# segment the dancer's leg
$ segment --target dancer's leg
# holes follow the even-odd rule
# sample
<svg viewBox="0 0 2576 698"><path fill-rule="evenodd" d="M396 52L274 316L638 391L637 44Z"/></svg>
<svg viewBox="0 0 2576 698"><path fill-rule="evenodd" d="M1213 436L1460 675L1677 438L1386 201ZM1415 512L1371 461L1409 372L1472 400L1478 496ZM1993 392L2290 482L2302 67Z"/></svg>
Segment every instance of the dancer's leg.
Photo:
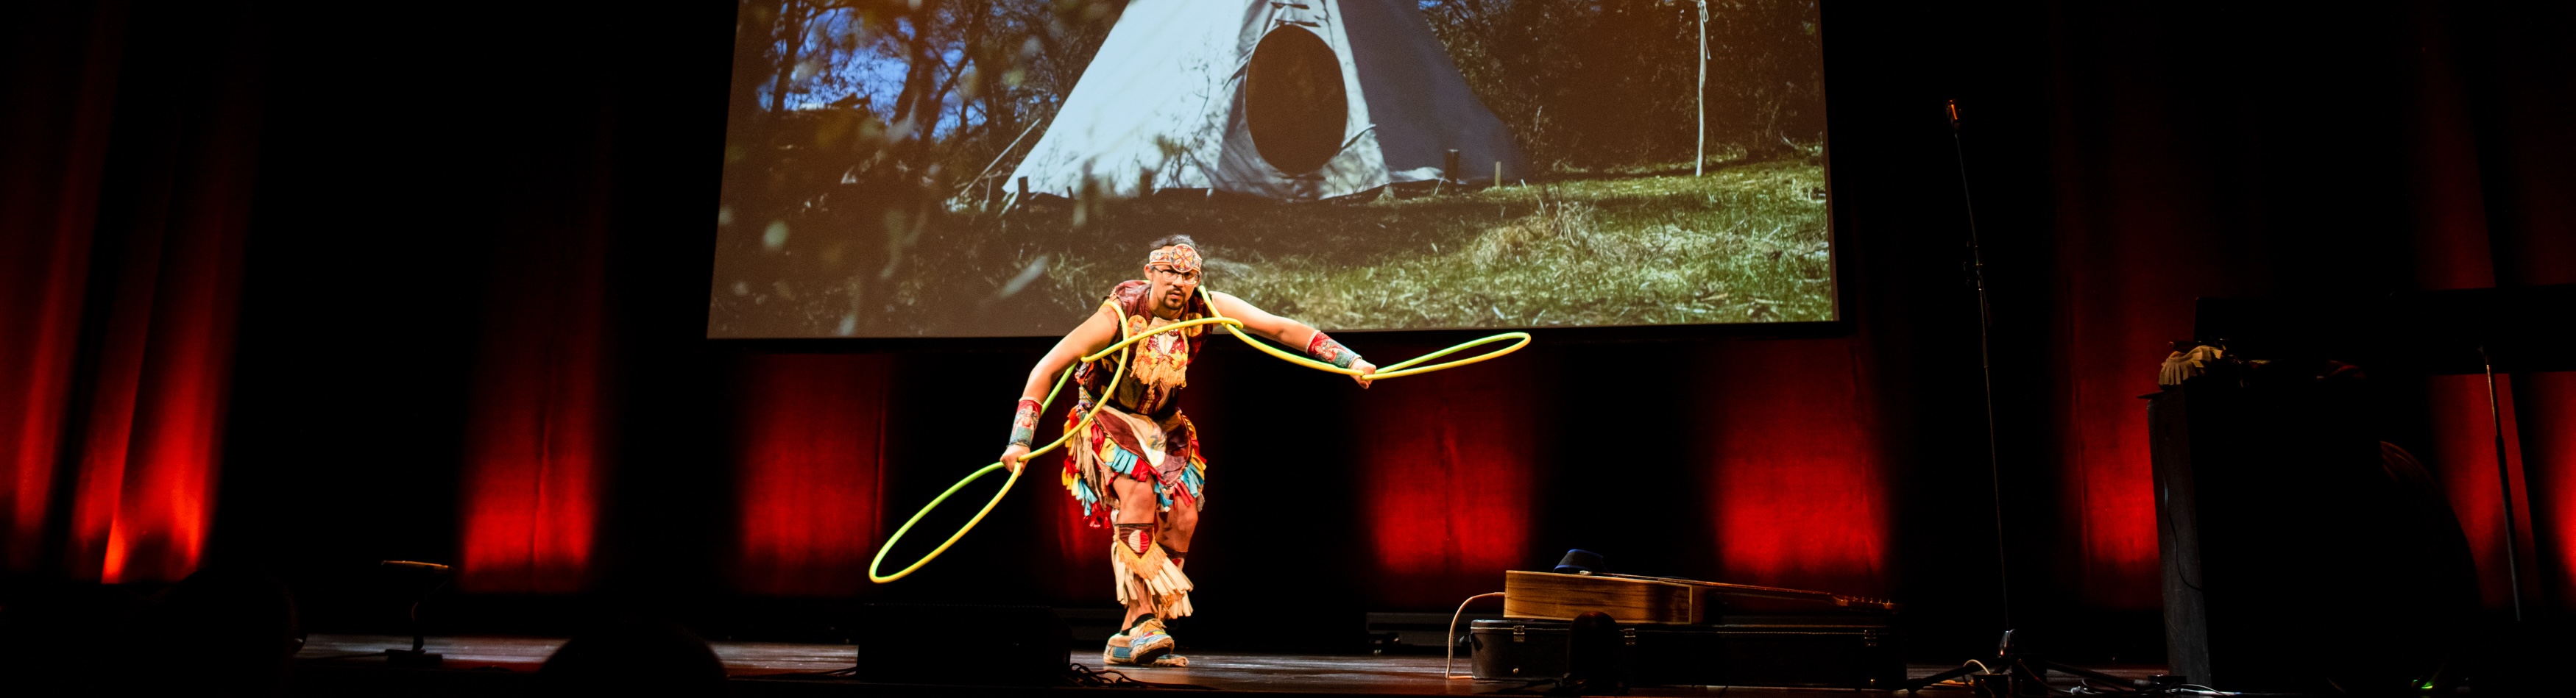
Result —
<svg viewBox="0 0 2576 698"><path fill-rule="evenodd" d="M1199 515L1195 507L1177 503L1170 511L1164 512L1159 533L1159 543L1176 564L1186 567L1186 557Z"/></svg>
<svg viewBox="0 0 2576 698"><path fill-rule="evenodd" d="M1150 525L1156 522L1158 515L1158 501L1151 483L1124 477L1114 477L1110 480L1117 502L1112 522L1121 525ZM1128 600L1120 628L1132 627L1139 615L1152 612L1154 600L1148 596L1138 595Z"/></svg>

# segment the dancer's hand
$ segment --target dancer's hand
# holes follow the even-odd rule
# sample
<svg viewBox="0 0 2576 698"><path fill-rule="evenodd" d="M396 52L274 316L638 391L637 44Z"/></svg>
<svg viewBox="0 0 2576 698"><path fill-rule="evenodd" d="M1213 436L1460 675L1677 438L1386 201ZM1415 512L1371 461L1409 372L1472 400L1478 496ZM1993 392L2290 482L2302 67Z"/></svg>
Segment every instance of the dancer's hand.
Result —
<svg viewBox="0 0 2576 698"><path fill-rule="evenodd" d="M1025 461L1031 449L1026 445L1012 444L1005 451L999 460L1008 467L1013 474L1019 473L1025 465Z"/></svg>
<svg viewBox="0 0 2576 698"><path fill-rule="evenodd" d="M1351 368L1359 373L1351 377L1364 389L1368 388L1373 380L1368 376L1378 370L1375 366L1364 359L1353 361Z"/></svg>

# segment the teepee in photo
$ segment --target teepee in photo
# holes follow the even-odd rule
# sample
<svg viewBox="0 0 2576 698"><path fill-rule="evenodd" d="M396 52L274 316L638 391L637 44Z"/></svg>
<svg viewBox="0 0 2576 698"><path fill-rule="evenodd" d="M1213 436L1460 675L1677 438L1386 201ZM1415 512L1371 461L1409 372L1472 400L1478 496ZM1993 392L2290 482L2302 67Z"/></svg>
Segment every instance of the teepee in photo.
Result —
<svg viewBox="0 0 2576 698"><path fill-rule="evenodd" d="M1089 180L1107 197L1131 197L1169 189L1225 191L1290 201L1311 201L1362 193L1391 184L1442 180L1471 183L1521 178L1524 164L1510 134L1469 88L1412 0L1132 0L1042 136L1004 183L1010 193L1076 198Z"/></svg>

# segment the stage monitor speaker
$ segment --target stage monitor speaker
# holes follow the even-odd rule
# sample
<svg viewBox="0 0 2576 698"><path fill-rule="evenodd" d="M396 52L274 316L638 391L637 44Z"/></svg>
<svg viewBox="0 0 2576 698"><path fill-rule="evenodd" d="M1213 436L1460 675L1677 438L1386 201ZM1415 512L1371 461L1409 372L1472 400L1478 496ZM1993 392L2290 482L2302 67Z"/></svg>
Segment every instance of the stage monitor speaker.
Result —
<svg viewBox="0 0 2576 698"><path fill-rule="evenodd" d="M2405 451L2375 438L2368 385L2352 367L2327 361L2213 364L2209 373L2149 397L2148 422L2160 544L2169 663L2185 680L2228 691L2404 693L2453 676L2476 611L2477 590L2465 540L2438 483Z"/></svg>
<svg viewBox="0 0 2576 698"><path fill-rule="evenodd" d="M860 613L856 678L875 683L1002 686L1064 686L1071 644L1070 629L1051 607L1037 606L915 604L868 604Z"/></svg>

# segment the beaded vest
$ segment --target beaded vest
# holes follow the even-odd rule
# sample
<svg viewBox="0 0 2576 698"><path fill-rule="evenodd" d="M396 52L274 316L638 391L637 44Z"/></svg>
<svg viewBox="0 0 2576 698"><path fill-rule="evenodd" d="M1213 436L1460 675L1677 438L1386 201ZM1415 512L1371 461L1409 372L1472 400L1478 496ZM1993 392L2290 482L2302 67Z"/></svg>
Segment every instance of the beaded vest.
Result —
<svg viewBox="0 0 2576 698"><path fill-rule="evenodd" d="M1128 362L1127 376L1114 389L1106 383L1117 369L1115 356L1080 367L1074 378L1090 396L1108 396L1109 404L1130 413L1162 420L1178 410L1177 392L1186 385L1186 370L1206 341L1205 325L1153 336L1130 346L1124 353ZM1178 321L1156 318L1151 311L1150 282L1134 279L1117 285L1102 303L1117 310L1124 325L1121 340L1170 323L1210 316L1203 296L1192 295Z"/></svg>

